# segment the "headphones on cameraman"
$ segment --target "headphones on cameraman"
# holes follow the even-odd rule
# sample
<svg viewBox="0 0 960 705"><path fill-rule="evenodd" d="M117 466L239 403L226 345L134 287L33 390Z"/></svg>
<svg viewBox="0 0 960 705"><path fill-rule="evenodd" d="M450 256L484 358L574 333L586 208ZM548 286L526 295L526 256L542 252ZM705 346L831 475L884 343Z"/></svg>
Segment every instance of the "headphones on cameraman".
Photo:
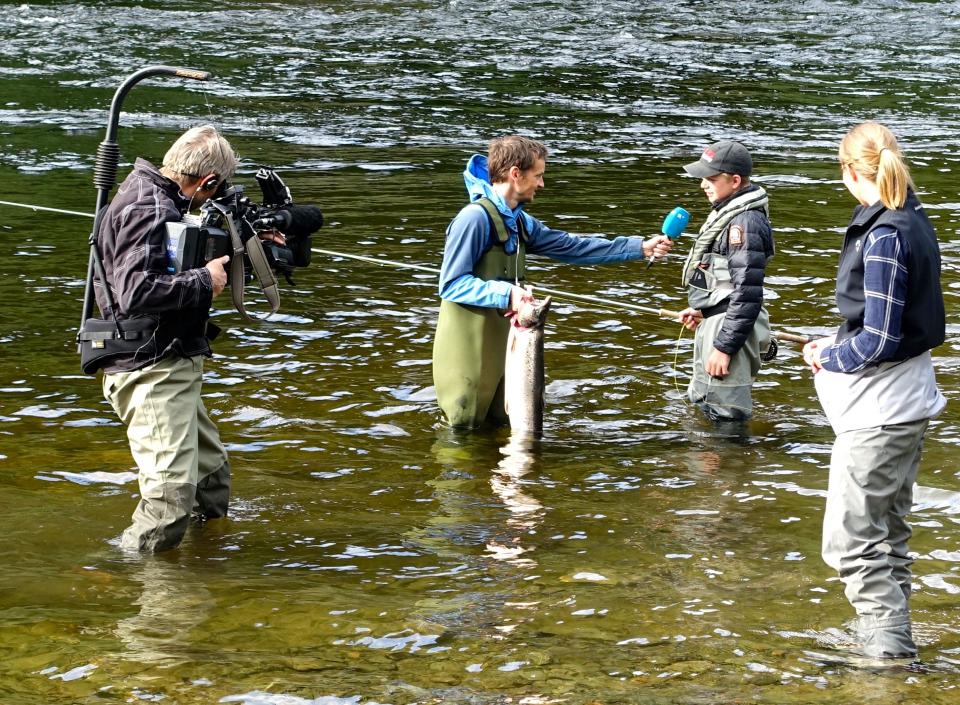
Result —
<svg viewBox="0 0 960 705"><path fill-rule="evenodd" d="M202 190L208 190L215 189L218 185L219 177L214 175L209 177L201 183L199 189Z"/></svg>

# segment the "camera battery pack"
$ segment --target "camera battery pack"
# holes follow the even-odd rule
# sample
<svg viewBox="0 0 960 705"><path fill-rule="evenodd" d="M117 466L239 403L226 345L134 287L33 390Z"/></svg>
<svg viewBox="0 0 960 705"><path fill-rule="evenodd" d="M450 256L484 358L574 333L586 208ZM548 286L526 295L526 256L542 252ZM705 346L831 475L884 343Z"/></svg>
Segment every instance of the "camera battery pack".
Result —
<svg viewBox="0 0 960 705"><path fill-rule="evenodd" d="M166 247L168 264L166 269L170 273L176 273L203 265L203 252L206 238L202 236L199 220L188 215L180 222L166 222Z"/></svg>
<svg viewBox="0 0 960 705"><path fill-rule="evenodd" d="M166 227L166 235L165 240L168 264L166 269L170 273L176 273L204 266L209 260L231 253L229 236L225 230L202 224L200 217L188 214L179 222L167 222Z"/></svg>

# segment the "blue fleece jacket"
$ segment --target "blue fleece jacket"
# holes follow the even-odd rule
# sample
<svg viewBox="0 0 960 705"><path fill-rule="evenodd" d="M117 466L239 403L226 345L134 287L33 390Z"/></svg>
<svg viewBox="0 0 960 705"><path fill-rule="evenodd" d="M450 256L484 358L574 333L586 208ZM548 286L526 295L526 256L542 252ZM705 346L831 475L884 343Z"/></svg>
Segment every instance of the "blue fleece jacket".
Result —
<svg viewBox="0 0 960 705"><path fill-rule="evenodd" d="M439 294L442 299L481 307L508 309L512 283L505 281L485 281L473 276L475 266L493 243L489 219L484 208L474 202L484 197L488 198L498 207L510 235L505 247L506 254L516 254L519 240L517 222L522 217L528 234L526 254L544 255L556 260L570 263L591 264L617 262L643 259L642 237L618 237L611 239L578 236L550 228L523 211L523 204L511 210L489 182L486 156L476 154L469 159L463 176L470 200L448 226L439 282Z"/></svg>

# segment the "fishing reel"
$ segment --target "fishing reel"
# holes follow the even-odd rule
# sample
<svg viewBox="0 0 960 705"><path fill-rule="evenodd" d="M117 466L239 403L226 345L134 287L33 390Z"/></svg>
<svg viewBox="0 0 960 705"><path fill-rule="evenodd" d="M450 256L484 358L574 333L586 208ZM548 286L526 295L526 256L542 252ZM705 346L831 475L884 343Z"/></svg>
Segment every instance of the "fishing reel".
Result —
<svg viewBox="0 0 960 705"><path fill-rule="evenodd" d="M766 351L760 353L760 359L764 362L769 362L775 359L779 351L779 347L775 337L771 337Z"/></svg>

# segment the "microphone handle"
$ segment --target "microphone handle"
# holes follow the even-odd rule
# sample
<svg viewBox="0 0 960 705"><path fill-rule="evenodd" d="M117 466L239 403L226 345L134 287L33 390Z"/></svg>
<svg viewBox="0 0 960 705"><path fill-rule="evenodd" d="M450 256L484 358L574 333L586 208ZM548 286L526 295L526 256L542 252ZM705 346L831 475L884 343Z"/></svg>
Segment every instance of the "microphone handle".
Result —
<svg viewBox="0 0 960 705"><path fill-rule="evenodd" d="M647 261L646 265L645 270L647 270L654 264L656 260L656 255L652 254ZM674 239L670 237L671 241Z"/></svg>

